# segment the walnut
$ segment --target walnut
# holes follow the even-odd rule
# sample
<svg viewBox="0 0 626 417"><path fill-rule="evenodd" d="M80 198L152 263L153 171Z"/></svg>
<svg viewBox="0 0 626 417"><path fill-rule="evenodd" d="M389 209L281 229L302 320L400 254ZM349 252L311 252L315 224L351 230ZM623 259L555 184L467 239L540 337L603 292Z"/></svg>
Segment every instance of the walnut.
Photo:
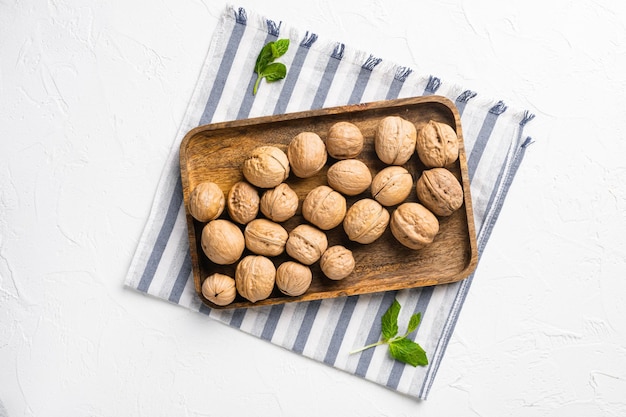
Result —
<svg viewBox="0 0 626 417"><path fill-rule="evenodd" d="M232 264L240 258L243 252L245 245L245 241L244 236L238 226L228 220L220 219L209 221L203 228L201 236L201 246L206 256L213 262L217 264L224 265Z"/></svg>
<svg viewBox="0 0 626 417"><path fill-rule="evenodd" d="M257 255L248 255L242 259L236 267L235 278L236 288L240 295L253 303L268 298L273 290L276 274L276 269L271 260L266 257Z"/></svg>
<svg viewBox="0 0 626 417"><path fill-rule="evenodd" d="M227 207L231 219L240 224L246 224L252 220L258 215L260 200L258 192L252 185L244 181L240 181L233 185L229 191L227 199Z"/></svg>
<svg viewBox="0 0 626 417"><path fill-rule="evenodd" d="M327 153L325 144L317 134L312 132L301 132L292 139L287 150L287 154L292 172L299 178L308 178L313 176L319 172L324 166L327 160Z"/></svg>
<svg viewBox="0 0 626 417"><path fill-rule="evenodd" d="M268 145L255 148L248 157L244 160L242 170L244 177L252 184L261 188L272 188L277 186L288 177L290 170L288 157L281 149L275 146Z"/></svg>
<svg viewBox="0 0 626 417"><path fill-rule="evenodd" d="M283 222L294 216L297 211L299 200L298 196L294 190L285 183L281 183L276 187L265 192L261 198L260 207L262 213L270 219L276 222Z"/></svg>
<svg viewBox="0 0 626 417"><path fill-rule="evenodd" d="M422 205L418 203L409 202L401 205L394 211L391 220L391 230L393 235L400 243L409 248L414 249L420 249L432 243L439 230L439 223L435 215Z"/></svg>
<svg viewBox="0 0 626 417"><path fill-rule="evenodd" d="M195 186L189 198L189 212L195 219L201 222L207 222L220 216L224 209L225 205L225 200L224 193L216 183L209 181L204 181Z"/></svg>
<svg viewBox="0 0 626 417"><path fill-rule="evenodd" d="M256 219L248 223L244 231L245 243L247 248L255 254L269 256L277 256L283 252L288 236L288 232L279 224L266 219Z"/></svg>
<svg viewBox="0 0 626 417"><path fill-rule="evenodd" d="M417 196L421 203L435 214L441 216L449 216L463 204L463 192L462 187L458 180L450 171L445 168L434 168L424 171L418 180L416 186Z"/></svg>
<svg viewBox="0 0 626 417"><path fill-rule="evenodd" d="M426 167L444 167L453 163L458 159L459 153L459 142L456 133L452 127L446 124L431 120L421 128L417 136L416 149L419 159L423 162Z"/></svg>
<svg viewBox="0 0 626 417"><path fill-rule="evenodd" d="M359 160L355 159L345 159L337 162L330 166L327 172L327 182L332 188L339 192L349 196L355 196L365 191L370 185L372 181L372 176L369 169L366 164Z"/></svg>
<svg viewBox="0 0 626 417"><path fill-rule="evenodd" d="M363 148L364 142L363 136L359 128L354 124L347 122L338 122L331 126L327 134L325 142L328 154L335 159L347 159L354 158L360 154Z"/></svg>
<svg viewBox="0 0 626 417"><path fill-rule="evenodd" d="M203 283L201 289L203 296L216 305L223 306L227 305L233 302L236 296L236 291L235 280L231 277L227 275L218 273L214 273L206 278Z"/></svg>
<svg viewBox="0 0 626 417"><path fill-rule="evenodd" d="M377 127L374 140L376 154L380 160L389 165L402 165L408 161L415 151L416 141L416 130L415 125L411 122L398 116L387 116L380 121Z"/></svg>
<svg viewBox="0 0 626 417"><path fill-rule="evenodd" d="M305 265L310 265L316 262L327 249L328 243L326 234L320 230L308 224L301 224L296 227L289 233L289 237L286 244L286 250L288 255Z"/></svg>
<svg viewBox="0 0 626 417"><path fill-rule="evenodd" d="M329 230L337 226L342 222L346 212L346 199L340 193L325 185L320 185L309 192L303 201L302 214L305 219L313 224L323 230Z"/></svg>
<svg viewBox="0 0 626 417"><path fill-rule="evenodd" d="M399 204L405 201L409 195L413 187L413 178L407 169L399 166L389 166L380 171L374 178L371 185L371 193L375 200L385 206L391 206Z"/></svg>
<svg viewBox="0 0 626 417"><path fill-rule="evenodd" d="M325 276L333 280L340 280L351 274L355 267L355 260L351 251L343 246L339 245L335 245L327 249L322 256L320 260L320 267Z"/></svg>
<svg viewBox="0 0 626 417"><path fill-rule="evenodd" d="M344 229L349 239L364 244L368 244L373 242L381 236L389 223L390 217L389 212L379 203L372 199L366 198L358 201L349 208L346 214L343 224Z"/></svg>
<svg viewBox="0 0 626 417"><path fill-rule="evenodd" d="M293 261L286 261L277 267L276 278L276 284L280 291L285 294L291 296L299 296L305 293L310 287L312 280L312 273L309 267Z"/></svg>

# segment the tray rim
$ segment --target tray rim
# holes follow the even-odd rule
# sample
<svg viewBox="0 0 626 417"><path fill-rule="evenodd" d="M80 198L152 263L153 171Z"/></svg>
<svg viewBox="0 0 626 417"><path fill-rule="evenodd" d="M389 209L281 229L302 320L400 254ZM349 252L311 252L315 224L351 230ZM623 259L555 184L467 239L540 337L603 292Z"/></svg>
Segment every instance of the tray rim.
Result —
<svg viewBox="0 0 626 417"><path fill-rule="evenodd" d="M454 103L445 96L434 95L382 100L329 107L317 109L218 122L201 125L189 130L181 142L179 149L179 160L188 238L191 258L195 292L204 305L214 309L252 308L253 307L336 298L354 295L360 295L412 288L419 288L434 285L445 285L465 279L475 271L478 261L478 252L475 223L463 134L460 115ZM358 292L357 289L336 291L337 295L333 297L324 296L324 293L314 293L296 297L270 298L253 303L249 302L231 304L224 306L219 306L211 302L204 297L201 290L202 282L200 275L200 263L195 249L197 237L195 231L194 220L188 209L189 193L189 180L187 168L187 154L186 150L191 140L200 133L272 123L282 122L313 117L327 116L347 113L396 108L425 104L441 104L450 111L454 119L457 136L461 138L458 161L460 166L461 180L464 192L464 204L467 220L469 247L469 261L464 269L455 274L445 281L440 281L433 284L413 285L386 285L379 291Z"/></svg>

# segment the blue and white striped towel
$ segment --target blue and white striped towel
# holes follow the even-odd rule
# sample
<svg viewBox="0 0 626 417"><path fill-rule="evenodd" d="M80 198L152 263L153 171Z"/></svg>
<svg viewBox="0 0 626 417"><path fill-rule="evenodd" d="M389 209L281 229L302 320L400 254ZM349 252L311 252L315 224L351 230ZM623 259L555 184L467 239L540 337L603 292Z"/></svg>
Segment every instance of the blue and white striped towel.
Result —
<svg viewBox="0 0 626 417"><path fill-rule="evenodd" d="M455 102L461 114L469 171L480 254L485 246L508 189L530 141L521 134L525 124L534 117L530 113L512 111L504 103L482 98L474 92L442 81L438 77L418 75L409 68L399 66L337 42L321 41L315 33L299 31L240 8L227 6L215 31L201 74L160 180L152 209L125 281L126 285L139 291L206 314L217 320L295 352L413 397L426 399L473 278L447 285L310 302L231 310L212 310L201 304L194 291L179 168L179 143L189 130L201 124L388 99L434 94L443 95ZM428 353L430 364L426 367L411 367L390 359L386 349L371 349L359 354L348 355L350 350L375 342L380 337L380 318L396 296L402 305L401 322L406 322L413 312L422 312L422 324L413 335ZM280 38L290 38L291 46L281 60L288 68L287 78L280 82L262 85L256 97L251 94L255 76L253 68L258 53L265 43Z"/></svg>

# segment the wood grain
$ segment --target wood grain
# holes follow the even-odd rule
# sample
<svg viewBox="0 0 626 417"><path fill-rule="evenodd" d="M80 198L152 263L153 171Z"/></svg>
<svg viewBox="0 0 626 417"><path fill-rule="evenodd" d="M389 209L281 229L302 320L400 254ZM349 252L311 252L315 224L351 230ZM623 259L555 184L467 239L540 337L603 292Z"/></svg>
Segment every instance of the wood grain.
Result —
<svg viewBox="0 0 626 417"><path fill-rule="evenodd" d="M180 164L195 290L203 303L212 308L235 308L303 301L451 283L466 278L474 271L478 259L475 230L461 123L458 112L452 101L440 96L428 96L383 101L226 122L201 126L190 131L180 145ZM226 195L231 186L242 179L241 166L250 151L256 147L272 143L285 151L290 140L301 131L312 131L324 138L331 125L342 120L357 124L365 138L364 150L358 158L367 164L374 175L386 166L376 156L373 141L376 126L382 118L391 115L400 116L415 123L418 129L421 124L434 120L448 124L454 128L460 141L460 156L455 165L449 168L461 182L464 192L464 205L450 217L440 217L440 231L431 245L418 251L406 248L397 242L388 228L381 238L368 246L349 241L341 225L327 232L329 246L340 244L352 250L356 261L356 268L351 275L340 281L333 281L322 275L318 262L312 265L313 281L308 291L300 297L284 296L276 287L268 299L252 303L238 295L233 303L225 307L215 305L202 297L201 288L203 280L212 273L219 272L234 276L235 265L223 266L214 264L207 259L199 245L203 225L192 218L188 209L189 195L195 186L202 181L214 181ZM309 191L320 184L326 184L326 171L335 160L329 158L327 166L313 178L299 179L292 175L286 181L297 193L301 202ZM416 180L424 168L415 153L405 166ZM282 224L289 231L302 222L301 203L296 216ZM359 199L371 196L368 190L358 196L347 197L348 207ZM277 266L290 258L285 254L272 259ZM418 201L414 187L407 201ZM226 210L221 218L229 218Z"/></svg>

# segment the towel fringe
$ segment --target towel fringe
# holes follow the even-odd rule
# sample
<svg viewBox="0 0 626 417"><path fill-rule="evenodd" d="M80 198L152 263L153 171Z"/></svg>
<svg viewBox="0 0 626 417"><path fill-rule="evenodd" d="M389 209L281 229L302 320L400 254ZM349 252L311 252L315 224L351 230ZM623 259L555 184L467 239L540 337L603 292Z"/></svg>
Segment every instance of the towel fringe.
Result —
<svg viewBox="0 0 626 417"><path fill-rule="evenodd" d="M401 66L397 68L395 73L394 78L395 79L403 83L406 79L413 71L412 69L408 67Z"/></svg>
<svg viewBox="0 0 626 417"><path fill-rule="evenodd" d="M497 104L492 107L489 111L489 113L497 115L499 115L503 113L507 110L507 106L505 105L503 101L498 101Z"/></svg>
<svg viewBox="0 0 626 417"><path fill-rule="evenodd" d="M477 93L471 90L465 90L457 97L456 101L459 102L466 103L471 99L478 95L477 94Z"/></svg>
<svg viewBox="0 0 626 417"><path fill-rule="evenodd" d="M534 119L535 115L526 110L522 119L519 124L522 126L523 126L527 123L533 119Z"/></svg>
<svg viewBox="0 0 626 417"><path fill-rule="evenodd" d="M267 29L269 34L278 37L280 33L280 26L282 25L282 21L280 21L277 25L276 22L270 19L266 19Z"/></svg>
<svg viewBox="0 0 626 417"><path fill-rule="evenodd" d="M431 93L433 94L437 91L441 84L441 82L440 78L431 75L429 78L427 85L425 89L426 91Z"/></svg>
<svg viewBox="0 0 626 417"><path fill-rule="evenodd" d="M303 39L300 44L300 46L308 48L316 41L318 37L317 34L306 31L306 32Z"/></svg>
<svg viewBox="0 0 626 417"><path fill-rule="evenodd" d="M525 148L529 146L530 144L535 143L529 135L521 145L521 148Z"/></svg>
<svg viewBox="0 0 626 417"><path fill-rule="evenodd" d="M382 60L381 58L377 58L372 55L370 55L362 66L363 69L372 70L373 70L375 66L379 64Z"/></svg>
<svg viewBox="0 0 626 417"><path fill-rule="evenodd" d="M337 43L332 52L331 56L336 59L341 60L343 57L345 49L345 44L341 43Z"/></svg>
<svg viewBox="0 0 626 417"><path fill-rule="evenodd" d="M245 25L247 24L247 15L246 10L242 7L241 7L236 11L235 12L235 19L237 23Z"/></svg>

